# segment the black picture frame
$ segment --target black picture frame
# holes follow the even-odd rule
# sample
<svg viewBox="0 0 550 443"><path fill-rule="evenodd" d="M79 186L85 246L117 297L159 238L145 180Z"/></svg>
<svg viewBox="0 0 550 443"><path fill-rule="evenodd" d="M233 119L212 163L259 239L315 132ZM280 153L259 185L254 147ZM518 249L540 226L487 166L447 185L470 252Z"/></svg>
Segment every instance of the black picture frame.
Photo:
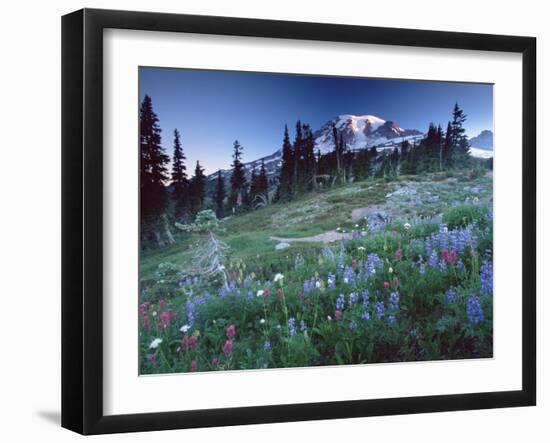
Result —
<svg viewBox="0 0 550 443"><path fill-rule="evenodd" d="M82 434L95 434L294 421L525 406L536 405L536 38L525 37L309 23L141 12L83 9L64 16L62 20L62 426ZM263 406L106 416L103 412L103 313L103 209L103 147L103 30L108 28L324 41L507 52L521 54L523 67L522 140L523 177L522 278L522 390L461 394Z"/></svg>

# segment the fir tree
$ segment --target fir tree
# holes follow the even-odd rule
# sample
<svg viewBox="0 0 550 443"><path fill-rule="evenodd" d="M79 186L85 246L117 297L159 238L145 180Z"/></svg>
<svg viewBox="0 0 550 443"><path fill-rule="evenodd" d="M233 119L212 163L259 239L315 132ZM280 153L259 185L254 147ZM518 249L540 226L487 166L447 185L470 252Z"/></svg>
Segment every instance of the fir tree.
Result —
<svg viewBox="0 0 550 443"><path fill-rule="evenodd" d="M447 127L443 144L442 151L442 161L445 169L451 166L451 162L450 153L452 149L452 130L451 123L449 120Z"/></svg>
<svg viewBox="0 0 550 443"><path fill-rule="evenodd" d="M172 162L172 172L171 177L173 189L174 210L176 219L179 220L183 219L188 208L188 200L187 202L189 184L186 171L186 167L184 162L186 158L182 148L179 131L175 128L174 133L174 150Z"/></svg>
<svg viewBox="0 0 550 443"><path fill-rule="evenodd" d="M218 219L222 219L225 215L224 201L225 197L225 183L222 174L221 170L218 170L217 177L216 186L213 199L215 204L216 210L216 215Z"/></svg>
<svg viewBox="0 0 550 443"><path fill-rule="evenodd" d="M204 174L204 170L200 165L199 161L197 161L194 173L190 183L190 191L191 209L194 214L201 210L204 202L205 192L206 178Z"/></svg>
<svg viewBox="0 0 550 443"><path fill-rule="evenodd" d="M258 176L255 170L253 169L251 173L250 180L250 186L249 191L250 195L250 199L253 203L258 193L259 195Z"/></svg>
<svg viewBox="0 0 550 443"><path fill-rule="evenodd" d="M354 156L352 164L352 169L354 180L357 181L367 179L371 174L371 151L366 148L358 151Z"/></svg>
<svg viewBox="0 0 550 443"><path fill-rule="evenodd" d="M314 151L315 143L314 137L310 127L307 123L302 126L303 132L303 143L302 147L303 165L302 171L303 177L303 189L309 191L315 186L316 164L316 160Z"/></svg>
<svg viewBox="0 0 550 443"><path fill-rule="evenodd" d="M294 179L294 158L292 146L289 138L288 127L285 125L284 135L282 149L282 162L279 180L279 187L277 192L278 196L278 200L287 201L291 199Z"/></svg>
<svg viewBox="0 0 550 443"><path fill-rule="evenodd" d="M167 199L166 190L166 183L168 179L168 172L167 165L170 160L161 145L161 131L158 118L153 110L151 98L146 94L140 106L140 214L142 226L142 232L147 238L151 233L160 244L159 224L166 208Z"/></svg>
<svg viewBox="0 0 550 443"><path fill-rule="evenodd" d="M300 174L303 170L303 158L302 147L303 143L302 132L302 125L299 119L296 124L296 130L295 139L293 145L294 168L293 175L293 186L292 193L294 194L298 191L301 184L301 179Z"/></svg>
<svg viewBox="0 0 550 443"><path fill-rule="evenodd" d="M450 156L450 162L453 167L463 167L467 165L470 159L469 148L469 143L463 125L467 118L467 116L456 102L453 111L453 117L450 126L451 133L450 138L451 143Z"/></svg>
<svg viewBox="0 0 550 443"><path fill-rule="evenodd" d="M247 192L247 185L244 167L242 161L242 155L243 149L238 140L235 140L233 147L233 153L232 174L230 180L231 189L229 199L230 203L234 208L242 205L246 205L248 199Z"/></svg>
<svg viewBox="0 0 550 443"><path fill-rule="evenodd" d="M261 194L265 195L266 198L268 198L269 186L268 178L263 159L262 159L260 171L260 173L258 177L258 193Z"/></svg>
<svg viewBox="0 0 550 443"><path fill-rule="evenodd" d="M401 147L401 162L400 173L403 175L411 175L416 174L416 165L415 152L413 152L416 148L411 146L408 140L403 140Z"/></svg>

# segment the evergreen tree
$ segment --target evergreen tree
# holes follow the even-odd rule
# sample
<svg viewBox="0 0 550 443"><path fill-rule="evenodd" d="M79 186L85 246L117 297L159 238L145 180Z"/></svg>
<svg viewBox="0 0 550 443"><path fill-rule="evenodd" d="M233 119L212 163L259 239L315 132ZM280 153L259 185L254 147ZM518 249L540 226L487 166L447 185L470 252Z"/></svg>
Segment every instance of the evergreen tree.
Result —
<svg viewBox="0 0 550 443"><path fill-rule="evenodd" d="M346 171L347 167L345 159L345 152L346 148L343 137L343 133L338 131L334 123L333 122L332 127L333 138L335 147L334 149L336 161L336 174L339 179L344 182L346 181Z"/></svg>
<svg viewBox="0 0 550 443"><path fill-rule="evenodd" d="M294 166L293 179L293 186L292 193L294 194L299 191L301 185L302 179L301 173L304 167L303 162L303 158L302 147L303 143L302 130L302 125L299 119L296 124L296 128L295 139L293 145Z"/></svg>
<svg viewBox="0 0 550 443"><path fill-rule="evenodd" d="M451 123L449 120L447 127L443 144L442 153L442 160L445 169L451 166L451 162L450 153L452 149L452 130Z"/></svg>
<svg viewBox="0 0 550 443"><path fill-rule="evenodd" d="M238 140L235 140L233 147L233 153L232 174L230 180L231 189L230 191L229 202L233 208L247 204L248 197L247 192L247 185L244 166L242 162L242 155L243 149Z"/></svg>
<svg viewBox="0 0 550 443"><path fill-rule="evenodd" d="M148 237L151 233L160 243L159 224L166 207L167 200L166 189L166 183L168 179L168 172L167 165L170 160L161 145L161 131L158 118L153 110L151 98L146 94L140 106L140 214L143 236Z"/></svg>
<svg viewBox="0 0 550 443"><path fill-rule="evenodd" d="M416 148L411 146L408 140L403 140L401 147L401 164L400 173L403 175L411 175L416 174L416 165L415 152L413 152Z"/></svg>
<svg viewBox="0 0 550 443"><path fill-rule="evenodd" d="M176 219L179 220L183 219L188 208L188 203L187 198L189 184L186 171L186 167L184 162L186 158L182 148L179 131L175 128L174 133L174 150L172 162L172 173L171 175L173 190L174 210Z"/></svg>
<svg viewBox="0 0 550 443"><path fill-rule="evenodd" d="M277 192L278 196L278 200L287 201L292 197L293 184L294 180L294 158L292 146L290 142L288 130L287 126L285 125L284 135L282 149L282 162L279 183L279 187Z"/></svg>
<svg viewBox="0 0 550 443"><path fill-rule="evenodd" d="M398 173L399 164L400 160L400 156L399 151L397 147L395 147L389 157L390 165L392 172L393 175L397 175Z"/></svg>
<svg viewBox="0 0 550 443"><path fill-rule="evenodd" d="M367 148L359 150L354 156L352 164L352 171L355 182L366 179L371 175L371 151Z"/></svg>
<svg viewBox="0 0 550 443"><path fill-rule="evenodd" d="M218 170L217 177L216 186L213 199L215 204L216 211L216 215L218 219L222 219L225 215L224 201L225 197L225 183L222 174L221 170Z"/></svg>
<svg viewBox="0 0 550 443"><path fill-rule="evenodd" d="M204 170L200 165L199 161L197 161L194 173L190 183L190 192L191 208L193 215L200 211L202 207L204 202L205 192L206 178L204 174Z"/></svg>
<svg viewBox="0 0 550 443"><path fill-rule="evenodd" d="M249 191L250 195L250 199L253 203L258 193L259 195L259 187L258 180L259 176L257 175L255 170L253 169L251 173L250 180L250 189Z"/></svg>
<svg viewBox="0 0 550 443"><path fill-rule="evenodd" d="M309 125L304 123L303 127L304 139L303 144L303 148L304 166L303 170L305 185L305 190L312 190L315 186L316 164L315 151L314 153L315 144L315 140L313 134Z"/></svg>
<svg viewBox="0 0 550 443"><path fill-rule="evenodd" d="M258 177L258 193L261 194L265 195L266 199L268 198L269 188L269 184L267 174L265 167L264 161L262 160L261 164L260 173Z"/></svg>
<svg viewBox="0 0 550 443"><path fill-rule="evenodd" d="M470 146L463 125L467 118L467 116L456 102L453 111L453 117L450 126L451 133L450 138L451 143L450 156L450 162L453 167L464 167L468 165L470 158L469 150Z"/></svg>

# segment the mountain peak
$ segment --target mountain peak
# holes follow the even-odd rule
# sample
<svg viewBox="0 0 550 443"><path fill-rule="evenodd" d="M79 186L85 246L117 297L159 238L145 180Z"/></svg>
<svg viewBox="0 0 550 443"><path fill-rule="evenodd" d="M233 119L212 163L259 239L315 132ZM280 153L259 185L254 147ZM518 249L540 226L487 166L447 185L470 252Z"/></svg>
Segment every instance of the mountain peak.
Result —
<svg viewBox="0 0 550 443"><path fill-rule="evenodd" d="M421 131L413 130L403 129L394 121L385 120L377 116L369 114L365 115L342 114L325 123L319 130L314 133L315 139L316 150L320 150L323 154L332 151L334 147L332 127L335 126L343 138L349 149L363 149L369 147L389 144L393 145L396 138L408 138L422 135Z"/></svg>
<svg viewBox="0 0 550 443"><path fill-rule="evenodd" d="M486 150L493 150L493 132L490 130L483 130L476 136L469 139L469 142L472 147L474 147Z"/></svg>

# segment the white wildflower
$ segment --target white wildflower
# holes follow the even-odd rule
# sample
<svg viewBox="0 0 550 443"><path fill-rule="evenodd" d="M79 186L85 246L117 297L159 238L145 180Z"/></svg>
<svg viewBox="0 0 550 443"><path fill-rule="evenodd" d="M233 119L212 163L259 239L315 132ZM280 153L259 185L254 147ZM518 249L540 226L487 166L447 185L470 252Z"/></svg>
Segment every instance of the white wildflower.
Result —
<svg viewBox="0 0 550 443"><path fill-rule="evenodd" d="M264 291L262 290L258 290L256 295L258 296L256 297L260 297L264 295Z"/></svg>
<svg viewBox="0 0 550 443"><path fill-rule="evenodd" d="M151 343L149 347L151 349L156 349L161 344L163 340L160 338L155 338Z"/></svg>
<svg viewBox="0 0 550 443"><path fill-rule="evenodd" d="M361 246L359 246L358 249L360 251L364 251L367 249L365 247Z"/></svg>
<svg viewBox="0 0 550 443"><path fill-rule="evenodd" d="M393 269L391 266L388 271L389 271L390 274L393 273Z"/></svg>
<svg viewBox="0 0 550 443"><path fill-rule="evenodd" d="M328 321L331 321L332 319L330 315L328 315L327 318Z"/></svg>
<svg viewBox="0 0 550 443"><path fill-rule="evenodd" d="M280 273L277 273L274 278L274 282L277 283L279 281L284 279L284 275Z"/></svg>
<svg viewBox="0 0 550 443"><path fill-rule="evenodd" d="M186 325L183 325L180 329L181 332L185 333L189 332L187 331L191 328L188 324L184 324Z"/></svg>
<svg viewBox="0 0 550 443"><path fill-rule="evenodd" d="M260 319L260 324L265 324L265 321L267 321L263 318Z"/></svg>
<svg viewBox="0 0 550 443"><path fill-rule="evenodd" d="M411 224L409 223L405 223L404 225L404 229L408 231L409 230L411 229Z"/></svg>

